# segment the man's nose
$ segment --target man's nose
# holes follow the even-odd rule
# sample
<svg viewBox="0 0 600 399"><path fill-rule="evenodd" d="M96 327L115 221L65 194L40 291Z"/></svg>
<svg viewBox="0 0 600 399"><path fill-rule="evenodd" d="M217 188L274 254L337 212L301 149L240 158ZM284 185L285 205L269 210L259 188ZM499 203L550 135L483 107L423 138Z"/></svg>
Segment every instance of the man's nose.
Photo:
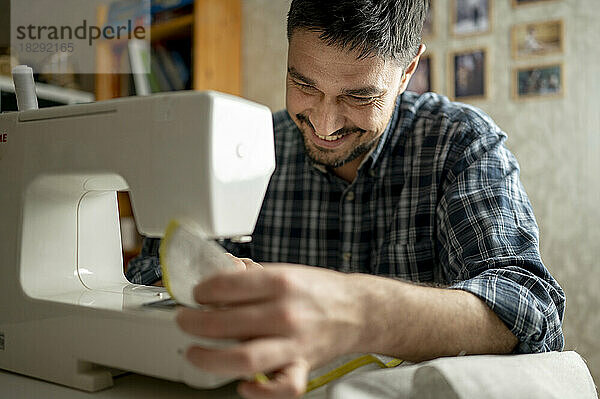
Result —
<svg viewBox="0 0 600 399"><path fill-rule="evenodd" d="M328 136L334 133L344 127L345 120L344 117L341 113L336 99L323 98L315 107L309 117L311 123L315 129L316 133L322 136Z"/></svg>

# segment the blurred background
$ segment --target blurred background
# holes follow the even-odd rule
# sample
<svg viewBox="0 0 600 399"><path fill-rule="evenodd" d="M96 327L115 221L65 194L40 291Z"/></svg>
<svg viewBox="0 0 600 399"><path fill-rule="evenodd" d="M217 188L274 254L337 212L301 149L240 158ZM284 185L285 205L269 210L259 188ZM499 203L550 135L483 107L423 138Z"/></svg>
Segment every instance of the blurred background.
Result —
<svg viewBox="0 0 600 399"><path fill-rule="evenodd" d="M522 181L531 199L540 229L540 248L545 263L567 293L567 307L564 325L566 349L575 350L585 358L596 382L600 381L600 211L600 29L600 2L596 0L433 0L424 40L428 51L411 85L414 91L434 91L481 108L490 115L508 135L507 145L520 162ZM285 25L289 0L180 0L168 2L170 7L155 8L153 3L150 52L152 68L143 85L130 74L49 74L36 76L38 81L47 83L43 105L48 106L139 94L146 89L154 92L187 89L214 89L239 95L269 106L273 111L284 108L287 43ZM3 112L14 109L14 96L7 81L10 71L10 0L0 0L0 86ZM125 262L137 253L140 245L126 193L120 193L120 201ZM120 65L133 63L131 49L111 49L97 53L96 63L111 60ZM95 8L98 19L108 10L99 5Z"/></svg>

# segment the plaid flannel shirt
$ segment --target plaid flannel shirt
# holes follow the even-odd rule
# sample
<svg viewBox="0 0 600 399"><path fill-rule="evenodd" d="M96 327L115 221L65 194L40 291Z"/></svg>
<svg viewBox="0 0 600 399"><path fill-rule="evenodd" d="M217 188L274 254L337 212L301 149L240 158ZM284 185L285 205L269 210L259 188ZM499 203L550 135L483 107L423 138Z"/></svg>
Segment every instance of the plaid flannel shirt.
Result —
<svg viewBox="0 0 600 399"><path fill-rule="evenodd" d="M232 253L262 262L284 262L319 266L343 272L368 273L422 283L435 283L470 292L482 299L520 340L515 352L526 353L563 349L562 321L565 307L564 292L542 263L538 243L538 229L529 200L520 182L518 162L504 145L506 134L483 112L468 105L450 102L444 97L431 93L420 96L406 91L399 97L394 114L378 144L359 168L357 177L351 184L337 177L324 167L312 164L305 155L301 133L285 110L274 115L274 123L277 167L269 184L251 244L221 243ZM151 283L161 277L158 265L158 239L145 239L143 253L129 264L128 279L140 283Z"/></svg>

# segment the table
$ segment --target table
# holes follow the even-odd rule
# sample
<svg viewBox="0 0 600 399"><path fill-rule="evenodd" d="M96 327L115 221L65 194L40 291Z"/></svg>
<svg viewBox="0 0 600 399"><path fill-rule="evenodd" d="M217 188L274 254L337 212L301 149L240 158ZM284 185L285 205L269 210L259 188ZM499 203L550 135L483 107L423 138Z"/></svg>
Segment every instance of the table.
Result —
<svg viewBox="0 0 600 399"><path fill-rule="evenodd" d="M182 383L178 383L131 373L120 376L114 378L114 387L93 393L86 392L13 373L0 370L0 399L138 399L240 399L236 392L236 382L214 390L200 390L194 389Z"/></svg>

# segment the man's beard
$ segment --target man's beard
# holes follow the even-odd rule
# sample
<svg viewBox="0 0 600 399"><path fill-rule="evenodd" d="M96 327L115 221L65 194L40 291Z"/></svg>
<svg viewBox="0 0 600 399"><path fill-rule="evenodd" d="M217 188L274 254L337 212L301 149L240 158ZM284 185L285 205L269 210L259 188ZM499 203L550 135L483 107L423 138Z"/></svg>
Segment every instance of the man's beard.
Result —
<svg viewBox="0 0 600 399"><path fill-rule="evenodd" d="M314 148L314 145L307 136L309 134L314 134L315 130L308 117L302 114L295 114L298 121L311 129L311 132L306 133L299 127L302 133L306 155L315 163L334 168L338 168L356 159L369 151L374 147L378 140L378 138L368 142L356 146L346 157L338 159L326 159L322 155L326 153L332 153L336 150L325 149L319 150ZM355 127L348 128L343 127L331 135L338 135L345 136L349 134L358 134L358 139L368 131Z"/></svg>

